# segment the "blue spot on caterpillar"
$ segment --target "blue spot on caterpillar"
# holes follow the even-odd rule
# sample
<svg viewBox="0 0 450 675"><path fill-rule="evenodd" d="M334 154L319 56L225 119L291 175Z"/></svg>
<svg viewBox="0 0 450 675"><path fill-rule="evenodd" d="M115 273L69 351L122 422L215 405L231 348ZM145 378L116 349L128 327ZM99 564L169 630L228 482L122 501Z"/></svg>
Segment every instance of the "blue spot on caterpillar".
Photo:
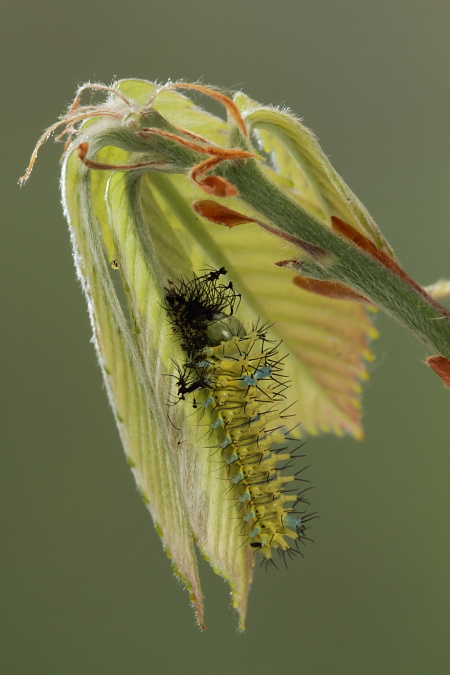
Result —
<svg viewBox="0 0 450 675"><path fill-rule="evenodd" d="M280 411L278 406L284 403L289 382L283 371L283 359L277 358L279 345L267 337L269 326L256 323L249 332L235 315L241 296L235 291L232 282L225 284L220 280L227 272L224 267L190 279L182 278L175 282L170 281L165 291L165 308L174 333L186 355L184 366L178 366L178 396L180 401L199 389L206 393L200 407L211 412L211 429L218 435L218 445L236 498L243 515L243 529L249 545L268 562L272 562L275 550L285 558L300 552L298 545L306 539L306 523L315 516L297 508L308 503L304 496L305 490L297 490L291 486L296 481L302 481L297 474L285 475L284 471L292 466L291 461L295 455L289 450L285 440L291 440L283 428L286 409Z"/></svg>

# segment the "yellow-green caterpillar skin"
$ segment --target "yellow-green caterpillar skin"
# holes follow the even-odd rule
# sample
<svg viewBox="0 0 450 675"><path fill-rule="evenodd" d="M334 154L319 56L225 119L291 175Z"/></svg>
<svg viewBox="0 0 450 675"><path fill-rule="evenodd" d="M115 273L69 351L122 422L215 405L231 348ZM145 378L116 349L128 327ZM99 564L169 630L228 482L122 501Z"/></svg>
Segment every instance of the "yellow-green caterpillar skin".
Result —
<svg viewBox="0 0 450 675"><path fill-rule="evenodd" d="M305 531L301 515L294 513L294 508L301 498L297 493L286 491L286 486L295 480L295 475L283 475L279 467L292 459L286 445L286 437L280 425L280 415L277 404L285 400L284 392L288 385L283 379L281 363L274 360L275 351L267 346L266 336L256 329L243 337L237 336L216 346L205 349L206 363L202 374L207 383L207 398L202 407L211 406L213 419L212 427L218 431L221 441L219 446L242 509L244 522L249 524L248 538L251 546L261 551L266 558L271 558L273 549L291 550L291 544Z"/></svg>

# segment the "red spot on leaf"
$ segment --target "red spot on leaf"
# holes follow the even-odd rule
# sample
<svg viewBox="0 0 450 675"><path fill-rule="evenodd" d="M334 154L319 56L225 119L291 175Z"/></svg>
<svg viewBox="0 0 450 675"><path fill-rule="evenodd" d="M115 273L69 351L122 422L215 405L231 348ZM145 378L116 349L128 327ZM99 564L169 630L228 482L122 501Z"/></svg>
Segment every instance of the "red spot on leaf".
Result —
<svg viewBox="0 0 450 675"><path fill-rule="evenodd" d="M252 219L240 213L230 209L212 200L201 200L193 203L194 210L203 217L212 222L232 228L241 224L246 223L253 222Z"/></svg>
<svg viewBox="0 0 450 675"><path fill-rule="evenodd" d="M294 276L293 283L303 289L326 297L336 299L357 301L366 303L369 302L365 298L349 288L336 282L317 280L302 276Z"/></svg>
<svg viewBox="0 0 450 675"><path fill-rule="evenodd" d="M87 142L83 142L78 145L77 152L77 157L83 161L85 158L87 154L89 146Z"/></svg>
<svg viewBox="0 0 450 675"><path fill-rule="evenodd" d="M223 178L215 175L210 175L201 180L197 181L198 186L206 193L218 197L229 197L236 196L238 192L237 188L231 183Z"/></svg>
<svg viewBox="0 0 450 675"><path fill-rule="evenodd" d="M427 364L432 368L441 379L444 383L446 387L450 387L450 359L443 356L433 356L426 359Z"/></svg>
<svg viewBox="0 0 450 675"><path fill-rule="evenodd" d="M357 246L379 262L403 280L407 284L423 297L438 311L447 318L450 318L450 313L435 300L419 285L411 278L406 273L399 264L383 251L376 246L373 242L350 225L338 217L332 216L331 219L333 229L347 239L351 241Z"/></svg>

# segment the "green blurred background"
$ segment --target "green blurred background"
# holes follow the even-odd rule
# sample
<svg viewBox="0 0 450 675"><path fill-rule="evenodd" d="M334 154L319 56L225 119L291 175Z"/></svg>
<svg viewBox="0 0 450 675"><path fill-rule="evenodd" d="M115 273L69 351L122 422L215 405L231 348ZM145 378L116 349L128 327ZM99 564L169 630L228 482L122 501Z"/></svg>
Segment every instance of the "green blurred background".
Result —
<svg viewBox="0 0 450 675"><path fill-rule="evenodd" d="M133 77L161 80L181 78L243 89L258 101L291 106L315 130L335 166L373 214L408 272L422 284L450 274L449 114L450 4L440 0L319 1L294 0L158 2L152 0L56 2L4 2L1 38L3 163L2 310L3 458L2 671L7 675L143 674L158 673L300 672L309 675L449 673L450 657L449 515L450 511L450 394L422 362L427 353L405 332L381 315L376 322L382 334L374 347L378 357L364 394L366 441L324 436L308 440L313 507L320 512L305 557L278 571L257 570L250 601L247 633L239 636L226 585L202 562L207 632L198 632L186 593L174 579L149 516L136 491L121 448L96 363L84 301L75 278L67 230L59 204L57 163L63 146L46 145L29 184L20 191L16 184L39 133L61 113L81 81Z"/></svg>

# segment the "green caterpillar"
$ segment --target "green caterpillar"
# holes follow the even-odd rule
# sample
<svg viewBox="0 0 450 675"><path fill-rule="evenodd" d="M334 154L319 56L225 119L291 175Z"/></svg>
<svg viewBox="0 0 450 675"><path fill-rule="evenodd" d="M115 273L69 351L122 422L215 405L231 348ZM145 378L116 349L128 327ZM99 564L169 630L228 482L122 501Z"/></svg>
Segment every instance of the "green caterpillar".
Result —
<svg viewBox="0 0 450 675"><path fill-rule="evenodd" d="M227 286L218 279L227 272L222 268L189 280L181 279L176 283L170 282L166 289L165 306L172 328L186 354L186 361L178 370L178 393L180 400L199 389L205 393L201 408L211 412L211 426L219 438L218 448L226 465L232 489L243 516L243 530L251 547L261 554L267 562L271 562L275 549L284 556L300 552L298 546L305 538L306 524L314 515L298 510L299 505L308 503L303 494L305 490L299 491L291 487L298 479L295 474L286 475L282 472L290 467L293 456L285 442L290 438L283 430L283 410L278 407L285 404L288 382L283 370L283 360L277 358L279 344L275 344L267 338L268 326L254 325L248 333L235 314L240 298L231 281Z"/></svg>

